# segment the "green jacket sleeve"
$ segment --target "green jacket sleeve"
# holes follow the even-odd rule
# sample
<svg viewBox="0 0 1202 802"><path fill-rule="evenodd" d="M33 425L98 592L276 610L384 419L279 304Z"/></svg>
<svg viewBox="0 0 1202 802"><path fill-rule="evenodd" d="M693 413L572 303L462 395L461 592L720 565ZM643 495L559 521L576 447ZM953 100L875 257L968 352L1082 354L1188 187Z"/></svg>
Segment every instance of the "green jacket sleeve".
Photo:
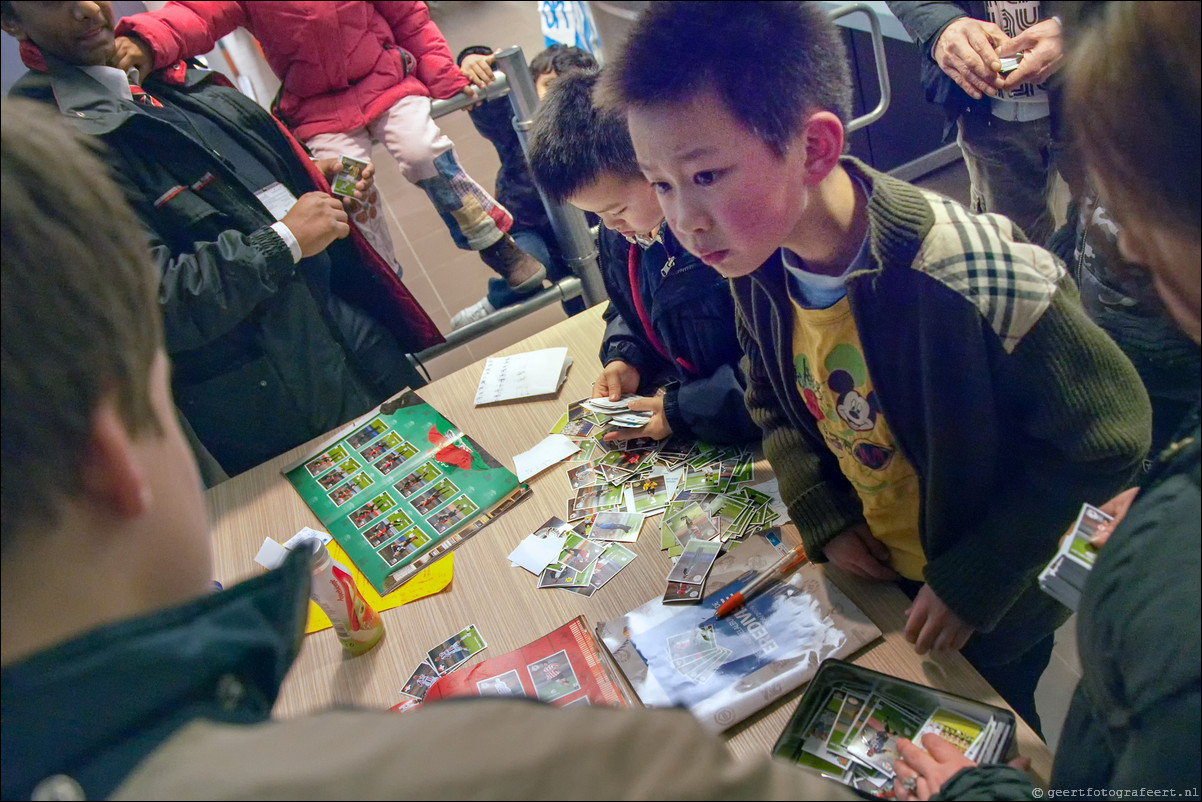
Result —
<svg viewBox="0 0 1202 802"><path fill-rule="evenodd" d="M941 790L930 798L934 800L1026 800L1034 798L1032 794L1035 786L1024 772L1006 765L983 765L961 770L941 786Z"/></svg>
<svg viewBox="0 0 1202 802"><path fill-rule="evenodd" d="M956 542L929 562L924 577L941 599L977 630L989 632L1052 556L1060 539L1084 502L1100 505L1128 486L1149 449L1151 430L1150 402L1136 372L1112 340L1086 317L1068 275L1061 278L1047 311L1011 353L999 356L994 367L996 384L1011 395L1007 402L1020 412L1022 431L1013 432L1012 448L1025 450L1022 470L1004 478L994 487L988 509Z"/></svg>

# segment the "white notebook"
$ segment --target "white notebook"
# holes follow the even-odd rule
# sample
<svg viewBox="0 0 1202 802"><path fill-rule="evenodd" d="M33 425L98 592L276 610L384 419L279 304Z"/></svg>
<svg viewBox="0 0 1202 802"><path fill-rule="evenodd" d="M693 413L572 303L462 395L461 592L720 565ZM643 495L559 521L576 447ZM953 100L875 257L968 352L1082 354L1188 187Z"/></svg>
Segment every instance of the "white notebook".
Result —
<svg viewBox="0 0 1202 802"><path fill-rule="evenodd" d="M556 393L565 380L568 368L572 362L564 346L502 357L495 357L487 359L474 401L474 405L479 405Z"/></svg>

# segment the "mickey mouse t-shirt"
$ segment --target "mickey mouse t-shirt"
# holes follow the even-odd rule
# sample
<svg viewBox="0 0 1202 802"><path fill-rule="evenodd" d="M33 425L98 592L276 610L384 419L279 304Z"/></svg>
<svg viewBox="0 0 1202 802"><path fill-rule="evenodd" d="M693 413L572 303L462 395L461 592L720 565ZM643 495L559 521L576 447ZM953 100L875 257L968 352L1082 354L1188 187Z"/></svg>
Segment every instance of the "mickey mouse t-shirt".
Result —
<svg viewBox="0 0 1202 802"><path fill-rule="evenodd" d="M793 352L798 390L827 444L862 501L864 517L874 537L886 544L891 551L893 568L906 578L922 582L926 559L918 534L920 497L917 474L896 445L888 424L882 413L863 357L862 348L842 278L808 273L795 255L784 249L783 258L790 277L790 299L793 312ZM866 244L844 275L867 265Z"/></svg>

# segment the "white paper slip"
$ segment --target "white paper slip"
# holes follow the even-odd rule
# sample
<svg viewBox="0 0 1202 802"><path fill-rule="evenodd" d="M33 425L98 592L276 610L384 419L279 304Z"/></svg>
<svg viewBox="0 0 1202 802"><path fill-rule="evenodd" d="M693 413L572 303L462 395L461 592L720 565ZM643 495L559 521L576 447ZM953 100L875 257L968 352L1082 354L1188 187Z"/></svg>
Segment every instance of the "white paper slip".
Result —
<svg viewBox="0 0 1202 802"><path fill-rule="evenodd" d="M549 535L545 537L530 535L522 541L508 557L512 564L538 575L551 564L557 561L564 547L566 540L566 535Z"/></svg>
<svg viewBox="0 0 1202 802"><path fill-rule="evenodd" d="M555 393L566 378L567 368L572 363L565 346L503 357L494 357L487 359L480 381L474 403L478 405Z"/></svg>
<svg viewBox="0 0 1202 802"><path fill-rule="evenodd" d="M551 434L529 451L514 456L515 473L519 481L523 482L549 467L578 452L580 449L576 442L561 434Z"/></svg>
<svg viewBox="0 0 1202 802"><path fill-rule="evenodd" d="M267 187L255 192L256 196L277 221L282 221L298 200L288 189L277 181Z"/></svg>

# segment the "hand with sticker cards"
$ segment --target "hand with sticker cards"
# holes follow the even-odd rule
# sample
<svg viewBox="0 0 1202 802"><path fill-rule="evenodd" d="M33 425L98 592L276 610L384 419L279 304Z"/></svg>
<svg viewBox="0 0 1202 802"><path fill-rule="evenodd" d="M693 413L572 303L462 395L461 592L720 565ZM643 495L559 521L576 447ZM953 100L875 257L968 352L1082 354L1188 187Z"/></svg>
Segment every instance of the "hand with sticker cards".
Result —
<svg viewBox="0 0 1202 802"><path fill-rule="evenodd" d="M355 214L358 219L370 213L378 194L374 187L375 165L369 161L343 154L338 157L331 157L314 159L314 164L331 184L331 194L340 198L343 206L349 214Z"/></svg>
<svg viewBox="0 0 1202 802"><path fill-rule="evenodd" d="M943 784L963 769L977 767L977 762L969 758L959 746L939 735L928 732L920 736L920 745L905 738L899 738L896 743L899 758L893 762L894 779L893 786L897 800L927 800L940 791ZM1030 758L1018 757L1005 764L1021 771L1027 771L1030 766Z"/></svg>
<svg viewBox="0 0 1202 802"><path fill-rule="evenodd" d="M584 407L604 419L607 430L601 439L607 442L617 442L648 438L655 440L664 440L673 433L664 413L664 389L660 390L655 396L646 397L623 393L617 399L606 397L605 390L598 394L597 385L604 383L604 375L594 386L594 397L581 403ZM614 393L619 388L615 384Z"/></svg>
<svg viewBox="0 0 1202 802"><path fill-rule="evenodd" d="M604 434L603 439L609 442L618 442L646 437L661 441L672 435L673 431L665 415L664 406L665 396L661 393L650 397L635 397L628 402L628 417L611 421L619 426L615 430Z"/></svg>
<svg viewBox="0 0 1202 802"><path fill-rule="evenodd" d="M612 402L617 402L625 396L636 392L641 381L641 375L638 369L623 360L615 359L606 363L601 374L593 384L592 393L592 399L607 398Z"/></svg>

